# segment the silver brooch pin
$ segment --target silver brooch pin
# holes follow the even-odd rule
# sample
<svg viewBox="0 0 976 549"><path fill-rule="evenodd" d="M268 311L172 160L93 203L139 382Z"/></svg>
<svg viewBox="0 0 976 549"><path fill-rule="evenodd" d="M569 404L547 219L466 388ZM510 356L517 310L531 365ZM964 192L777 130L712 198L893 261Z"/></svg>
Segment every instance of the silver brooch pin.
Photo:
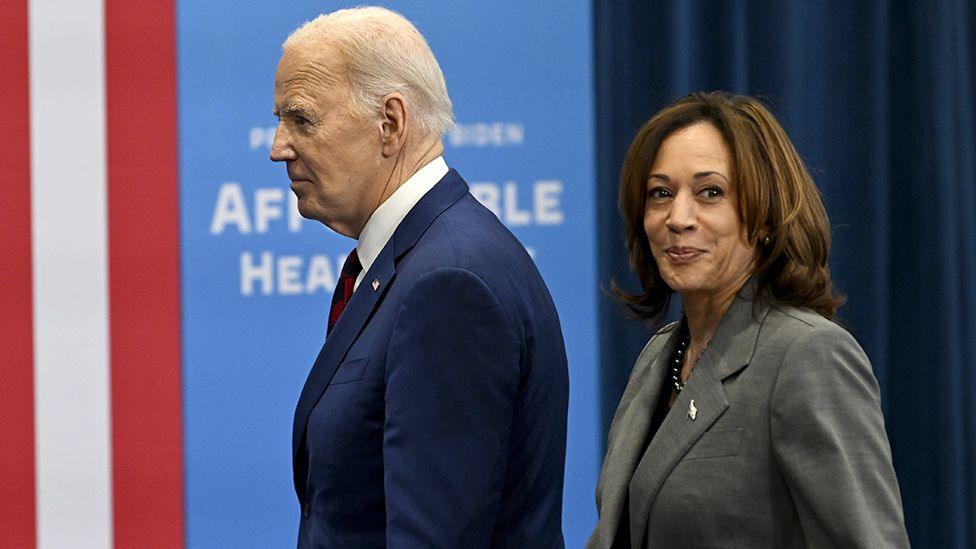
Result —
<svg viewBox="0 0 976 549"><path fill-rule="evenodd" d="M691 399L690 402L688 412L688 416L693 422L696 418L698 409L696 408L694 399Z"/></svg>
<svg viewBox="0 0 976 549"><path fill-rule="evenodd" d="M378 291L379 285L380 287L380 282L378 279L374 279L371 284L374 291Z"/></svg>

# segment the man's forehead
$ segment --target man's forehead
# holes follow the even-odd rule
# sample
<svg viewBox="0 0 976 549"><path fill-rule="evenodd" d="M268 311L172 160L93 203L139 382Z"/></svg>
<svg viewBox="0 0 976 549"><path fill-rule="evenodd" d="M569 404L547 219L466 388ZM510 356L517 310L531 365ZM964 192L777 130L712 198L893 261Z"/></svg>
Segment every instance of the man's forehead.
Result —
<svg viewBox="0 0 976 549"><path fill-rule="evenodd" d="M316 88L334 88L345 81L344 74L345 70L338 53L334 48L325 44L317 44L311 46L297 45L287 48L282 54L275 77L276 88L282 87L286 89L296 86Z"/></svg>

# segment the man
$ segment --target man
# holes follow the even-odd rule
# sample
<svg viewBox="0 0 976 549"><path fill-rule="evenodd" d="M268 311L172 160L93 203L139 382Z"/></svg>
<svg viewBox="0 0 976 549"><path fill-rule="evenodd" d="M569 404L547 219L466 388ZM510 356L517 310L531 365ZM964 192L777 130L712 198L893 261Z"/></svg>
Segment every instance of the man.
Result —
<svg viewBox="0 0 976 549"><path fill-rule="evenodd" d="M423 37L406 19L388 10L370 7L334 12L307 23L287 38L276 74L274 100L279 123L271 153L272 160L285 162L301 214L358 241L343 269L329 317L329 335L310 372L295 411L293 449L295 486L301 507L298 547L562 547L561 506L568 391L566 359L558 318L547 289L523 247L468 191L465 181L444 163L441 135L452 125L451 105L439 67Z"/></svg>

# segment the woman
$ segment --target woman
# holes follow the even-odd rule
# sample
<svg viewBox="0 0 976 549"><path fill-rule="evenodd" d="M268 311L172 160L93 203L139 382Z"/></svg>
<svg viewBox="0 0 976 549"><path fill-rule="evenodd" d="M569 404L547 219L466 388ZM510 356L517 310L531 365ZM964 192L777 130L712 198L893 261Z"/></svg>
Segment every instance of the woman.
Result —
<svg viewBox="0 0 976 549"><path fill-rule="evenodd" d="M788 137L773 116L755 99L721 93L698 93L676 102L646 122L631 145L623 168L620 198L631 262L644 292L635 295L614 289L629 308L644 319L660 319L674 291L682 296L683 319L655 333L639 356L613 421L597 492L600 519L587 547L908 547L901 504L879 402L879 390L868 359L852 336L831 321L841 300L832 287L827 266L830 236L827 218L819 193Z"/></svg>

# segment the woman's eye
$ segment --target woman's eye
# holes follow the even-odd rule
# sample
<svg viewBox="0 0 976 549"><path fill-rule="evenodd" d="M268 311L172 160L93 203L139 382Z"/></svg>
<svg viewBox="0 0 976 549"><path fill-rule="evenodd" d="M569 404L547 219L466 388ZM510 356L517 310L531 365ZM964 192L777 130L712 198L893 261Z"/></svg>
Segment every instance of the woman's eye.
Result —
<svg viewBox="0 0 976 549"><path fill-rule="evenodd" d="M660 199L670 197L671 193L669 189L662 187L657 187L650 189L647 193L647 199Z"/></svg>
<svg viewBox="0 0 976 549"><path fill-rule="evenodd" d="M700 195L707 199L716 199L724 196L724 191L717 187L707 187L698 192Z"/></svg>

